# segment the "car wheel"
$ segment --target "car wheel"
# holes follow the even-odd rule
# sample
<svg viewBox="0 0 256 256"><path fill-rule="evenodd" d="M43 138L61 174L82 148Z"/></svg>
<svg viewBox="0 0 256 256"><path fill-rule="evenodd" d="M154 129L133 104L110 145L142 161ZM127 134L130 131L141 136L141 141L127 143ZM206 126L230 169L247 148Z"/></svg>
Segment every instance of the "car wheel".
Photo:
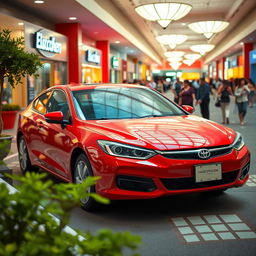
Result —
<svg viewBox="0 0 256 256"><path fill-rule="evenodd" d="M24 136L22 136L19 138L18 145L18 156L19 160L20 168L23 174L28 171L30 172L34 171L38 171L38 167L33 166L30 161L28 152L27 147Z"/></svg>
<svg viewBox="0 0 256 256"><path fill-rule="evenodd" d="M74 183L78 184L83 182L88 176L93 176L93 174L91 166L88 159L87 158L84 154L80 154L77 158L75 163L74 170ZM97 209L99 209L100 204L91 197L87 196L89 197L81 198L81 206L84 210L89 211L93 211ZM86 192L91 193L95 193L95 186L90 186Z"/></svg>

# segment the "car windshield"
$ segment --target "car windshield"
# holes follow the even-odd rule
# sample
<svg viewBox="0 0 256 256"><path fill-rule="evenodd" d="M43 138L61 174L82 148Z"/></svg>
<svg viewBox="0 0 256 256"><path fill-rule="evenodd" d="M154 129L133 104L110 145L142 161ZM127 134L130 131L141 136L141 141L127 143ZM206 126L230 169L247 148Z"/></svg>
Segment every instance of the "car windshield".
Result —
<svg viewBox="0 0 256 256"><path fill-rule="evenodd" d="M150 89L143 87L115 87L117 86L105 87L101 86L94 89L89 89L74 91L73 94L74 103L78 117L83 120L93 120L116 119L134 119L150 117L155 117L185 115L185 112L160 94Z"/></svg>

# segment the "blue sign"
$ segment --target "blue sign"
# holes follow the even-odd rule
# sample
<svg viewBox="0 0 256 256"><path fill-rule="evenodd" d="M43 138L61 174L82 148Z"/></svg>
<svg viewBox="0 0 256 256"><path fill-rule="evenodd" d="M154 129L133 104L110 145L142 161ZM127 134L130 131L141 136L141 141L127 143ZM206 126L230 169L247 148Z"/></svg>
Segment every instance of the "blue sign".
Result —
<svg viewBox="0 0 256 256"><path fill-rule="evenodd" d="M250 51L250 64L256 64L256 50L252 50L254 51Z"/></svg>

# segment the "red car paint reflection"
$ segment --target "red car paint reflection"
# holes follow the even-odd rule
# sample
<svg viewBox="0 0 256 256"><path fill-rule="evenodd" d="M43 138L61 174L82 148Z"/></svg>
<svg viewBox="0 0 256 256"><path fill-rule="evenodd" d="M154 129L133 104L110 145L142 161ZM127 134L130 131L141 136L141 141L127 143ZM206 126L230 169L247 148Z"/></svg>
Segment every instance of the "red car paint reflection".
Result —
<svg viewBox="0 0 256 256"><path fill-rule="evenodd" d="M52 87L40 94L20 115L17 136L19 142L23 137L25 143L19 144L28 153L29 163L20 156L21 166L27 163L31 167L37 166L51 173L68 182L76 182L74 171L77 157L83 153L87 160L93 176L102 176L96 185L96 192L110 199L128 199L151 198L167 195L215 190L223 190L227 188L242 186L248 178L250 159L250 154L240 134L231 129L216 123L188 113L189 108L181 108L154 90L139 86L131 85L68 85Z"/></svg>

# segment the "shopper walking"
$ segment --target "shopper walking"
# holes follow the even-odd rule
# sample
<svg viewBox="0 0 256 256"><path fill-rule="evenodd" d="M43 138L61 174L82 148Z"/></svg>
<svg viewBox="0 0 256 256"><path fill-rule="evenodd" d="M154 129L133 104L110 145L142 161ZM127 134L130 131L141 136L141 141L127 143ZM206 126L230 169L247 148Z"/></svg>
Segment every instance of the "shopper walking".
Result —
<svg viewBox="0 0 256 256"><path fill-rule="evenodd" d="M249 104L248 103L249 107L253 107L255 99L256 93L256 87L253 81L251 80L253 79L249 79L248 82L248 87L250 91L248 98Z"/></svg>
<svg viewBox="0 0 256 256"><path fill-rule="evenodd" d="M193 88L188 80L184 80L182 90L181 88L180 96L180 100L179 104L182 105L189 105L193 107L193 103L195 99L195 92L194 88Z"/></svg>
<svg viewBox="0 0 256 256"><path fill-rule="evenodd" d="M250 91L247 85L246 86L246 81L245 79L241 79L239 82L239 84L235 89L236 102L238 107L239 117L241 126L242 125L244 125L244 120L247 110L248 96L250 92Z"/></svg>
<svg viewBox="0 0 256 256"><path fill-rule="evenodd" d="M202 117L209 119L210 116L209 113L210 93L210 88L208 84L206 83L204 78L200 78L199 84L200 84L199 88L198 88L196 97L197 101L196 104L199 104L200 106Z"/></svg>
<svg viewBox="0 0 256 256"><path fill-rule="evenodd" d="M181 88L181 83L179 79L179 76L178 78L177 76L176 81L173 86L172 90L174 97L174 102L178 104L179 104L179 100Z"/></svg>
<svg viewBox="0 0 256 256"><path fill-rule="evenodd" d="M226 80L223 80L220 85L217 92L217 96L220 101L220 105L222 114L222 123L225 124L229 124L229 117L230 109L229 111L230 103L230 95L232 95L232 88L231 90L230 82Z"/></svg>

